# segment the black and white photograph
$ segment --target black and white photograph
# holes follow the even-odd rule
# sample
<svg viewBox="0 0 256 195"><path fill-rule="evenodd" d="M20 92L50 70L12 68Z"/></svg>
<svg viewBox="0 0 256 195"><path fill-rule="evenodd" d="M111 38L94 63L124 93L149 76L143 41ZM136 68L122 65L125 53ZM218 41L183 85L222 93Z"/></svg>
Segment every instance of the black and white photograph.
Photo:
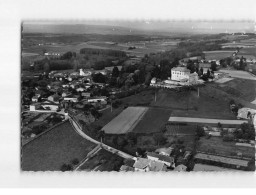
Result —
<svg viewBox="0 0 256 195"><path fill-rule="evenodd" d="M256 3L252 0L96 0L60 0L52 1L14 0L0 1L0 53L1 57L0 134L0 187L39 188L161 188L240 188L255 187L256 175L255 145L256 119Z"/></svg>
<svg viewBox="0 0 256 195"><path fill-rule="evenodd" d="M158 172L225 171L255 171L256 84L256 36L253 22L195 21L68 21L55 22L51 21L23 21L21 25L21 167L22 171L89 171L146 172L150 171Z"/></svg>

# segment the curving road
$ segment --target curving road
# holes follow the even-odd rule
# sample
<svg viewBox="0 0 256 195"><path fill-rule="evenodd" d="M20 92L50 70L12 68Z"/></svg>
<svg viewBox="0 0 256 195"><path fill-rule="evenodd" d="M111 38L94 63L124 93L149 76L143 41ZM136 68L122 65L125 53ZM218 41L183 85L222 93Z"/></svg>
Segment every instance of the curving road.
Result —
<svg viewBox="0 0 256 195"><path fill-rule="evenodd" d="M132 159L136 160L136 157L133 156L119 150L111 147L94 139L83 132L78 124L73 120L71 116L69 116L69 120L71 124L74 128L75 131L81 136L85 139L86 139L96 144L98 144L104 149L112 153L116 154L121 157L127 159Z"/></svg>

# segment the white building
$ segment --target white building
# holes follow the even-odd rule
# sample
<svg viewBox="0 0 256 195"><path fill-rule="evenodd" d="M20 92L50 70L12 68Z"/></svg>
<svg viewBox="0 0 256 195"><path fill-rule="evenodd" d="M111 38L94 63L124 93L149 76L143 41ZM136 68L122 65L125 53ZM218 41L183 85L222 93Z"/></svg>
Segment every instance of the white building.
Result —
<svg viewBox="0 0 256 195"><path fill-rule="evenodd" d="M171 69L171 75L172 73L171 79L177 81L189 80L190 70L189 70L185 67L176 67Z"/></svg>
<svg viewBox="0 0 256 195"><path fill-rule="evenodd" d="M91 76L92 73L89 71L83 71L83 69L80 69L79 75L82 76Z"/></svg>
<svg viewBox="0 0 256 195"><path fill-rule="evenodd" d="M100 96L102 97L97 97L89 98L88 101L90 103L102 102L106 101L107 97L105 96Z"/></svg>

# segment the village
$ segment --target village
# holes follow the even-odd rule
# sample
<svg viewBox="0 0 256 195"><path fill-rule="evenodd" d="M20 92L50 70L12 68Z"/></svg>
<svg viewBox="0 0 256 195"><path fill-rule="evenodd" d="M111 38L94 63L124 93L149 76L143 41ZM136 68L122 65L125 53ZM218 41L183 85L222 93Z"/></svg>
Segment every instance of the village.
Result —
<svg viewBox="0 0 256 195"><path fill-rule="evenodd" d="M32 156L27 155L26 149L32 153L36 153L39 146L35 142L47 142L52 139L59 139L48 143L51 145L59 142L63 144L60 148L56 147L56 153L63 149L66 142L73 144L77 142L79 150L66 152L71 161L64 163L65 159L60 158L54 162L45 162L55 170L68 171L73 170L84 171L140 171L144 172L153 171L226 171L230 170L243 171L249 171L254 169L255 155L254 151L256 118L255 94L246 91L247 87L255 86L256 78L254 74L255 61L249 58L245 58L239 49L229 51L225 51L219 56L212 52L206 52L201 56L190 56L174 61L161 60L158 64L150 60L155 58L155 54L145 55L144 57L133 55L128 55L115 51L108 55L121 55L121 61L116 58L110 62L111 66L105 66L103 62L94 64L93 68L82 68L77 61L77 54L69 52L63 54L46 52L43 55L43 69L36 73L22 72L21 115L22 119L21 128L22 145L24 149L23 162L24 169L45 170L35 161L46 161L39 156L31 161ZM59 59L66 59L73 64L74 69L49 71L50 62ZM82 49L79 55L85 55L84 52L96 52L96 50ZM29 66L38 69L39 64L35 61ZM97 50L105 55L105 51ZM40 151L47 152L40 147ZM81 149L83 153L78 153Z"/></svg>

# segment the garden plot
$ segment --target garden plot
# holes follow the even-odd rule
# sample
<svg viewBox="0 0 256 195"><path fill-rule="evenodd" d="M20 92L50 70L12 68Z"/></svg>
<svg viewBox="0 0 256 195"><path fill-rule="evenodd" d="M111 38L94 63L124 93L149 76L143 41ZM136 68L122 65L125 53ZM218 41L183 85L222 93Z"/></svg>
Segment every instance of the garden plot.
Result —
<svg viewBox="0 0 256 195"><path fill-rule="evenodd" d="M107 134L123 134L133 130L133 129L137 124L146 112L147 112L148 108L142 107L128 107L123 111L116 117L101 129Z"/></svg>

